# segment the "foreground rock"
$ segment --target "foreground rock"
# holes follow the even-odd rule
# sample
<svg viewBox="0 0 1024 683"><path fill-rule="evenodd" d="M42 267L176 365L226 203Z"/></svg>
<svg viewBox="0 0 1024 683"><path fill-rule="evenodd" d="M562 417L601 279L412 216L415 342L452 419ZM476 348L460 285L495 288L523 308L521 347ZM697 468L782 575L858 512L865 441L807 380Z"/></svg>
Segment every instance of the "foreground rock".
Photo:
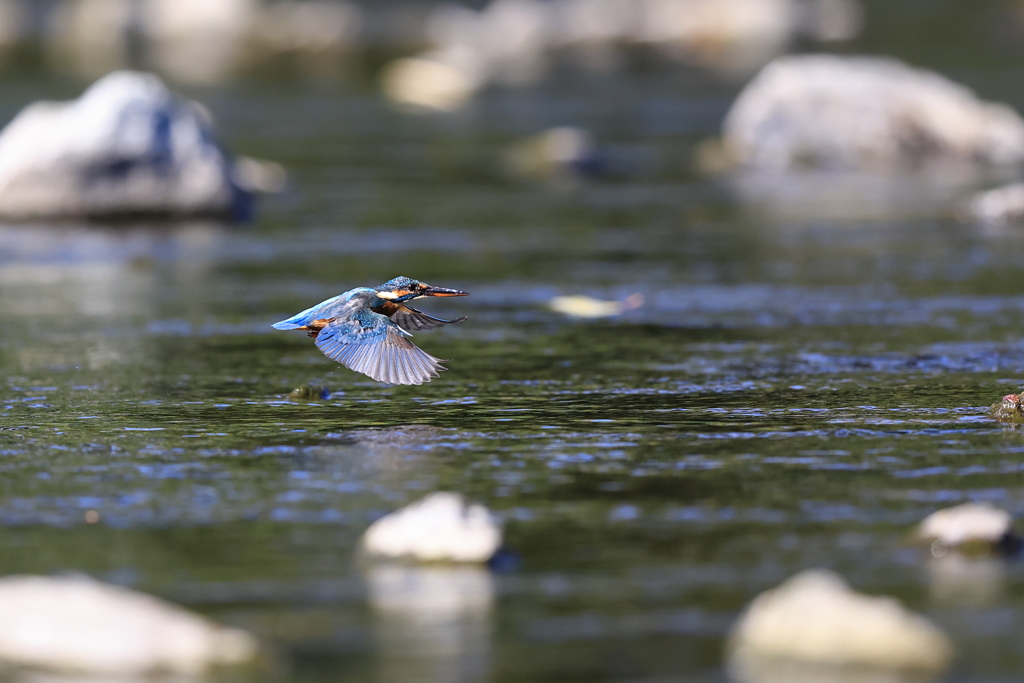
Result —
<svg viewBox="0 0 1024 683"><path fill-rule="evenodd" d="M728 155L742 168L771 172L819 169L854 171L932 170L947 168L990 168L1017 164L1024 160L1024 121L1010 106L980 101L969 89L935 73L910 67L894 59L810 55L779 58L764 68L736 99L723 124L724 142Z"/></svg>
<svg viewBox="0 0 1024 683"><path fill-rule="evenodd" d="M363 550L372 557L413 560L427 562L459 562L482 563L490 559L500 547L502 539L501 529L483 505L468 505L459 494L436 492L372 523L363 536Z"/></svg>
<svg viewBox="0 0 1024 683"><path fill-rule="evenodd" d="M25 108L0 133L0 216L7 218L111 217L120 215L209 216L244 218L253 210L253 192L261 182L280 183L279 178L260 179L266 170L260 162L237 163L216 144L210 118L199 104L172 94L157 77L143 73L125 71L113 73L96 82L77 100L66 102L37 102ZM282 173L271 165L269 176Z"/></svg>
<svg viewBox="0 0 1024 683"><path fill-rule="evenodd" d="M212 666L240 664L256 656L256 642L246 632L219 626L182 608L145 594L95 581L86 577L56 577L14 576L0 579L0 658L9 664L96 676L132 676L171 672L192 675L201 673Z"/></svg>
<svg viewBox="0 0 1024 683"><path fill-rule="evenodd" d="M730 668L742 671L756 669L758 660L786 660L832 666L857 666L883 669L937 672L944 670L952 658L953 650L949 639L926 619L909 612L893 598L867 596L856 593L837 575L823 570L811 570L800 573L780 586L758 596L741 616L730 637Z"/></svg>

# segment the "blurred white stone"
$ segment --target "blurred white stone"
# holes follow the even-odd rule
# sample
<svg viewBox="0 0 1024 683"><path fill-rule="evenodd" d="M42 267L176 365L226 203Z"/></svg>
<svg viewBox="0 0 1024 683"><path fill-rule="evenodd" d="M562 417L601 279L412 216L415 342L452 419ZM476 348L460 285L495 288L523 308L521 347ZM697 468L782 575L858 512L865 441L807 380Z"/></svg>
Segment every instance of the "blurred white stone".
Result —
<svg viewBox="0 0 1024 683"><path fill-rule="evenodd" d="M997 508L989 503L982 503L967 503L937 511L931 514L922 521L918 529L918 534L921 539L938 541L948 547L956 546L970 542L998 543L1012 528L1012 516L1007 511Z"/></svg>
<svg viewBox="0 0 1024 683"><path fill-rule="evenodd" d="M243 58L244 40L251 32L259 10L259 0L143 0L140 21L142 30L147 40L147 57L158 70L180 81L199 83L218 83L238 69Z"/></svg>
<svg viewBox="0 0 1024 683"><path fill-rule="evenodd" d="M1024 183L1017 182L993 189L977 193L971 197L967 205L967 214L971 219L984 223L995 225L1003 225L1024 220Z"/></svg>
<svg viewBox="0 0 1024 683"><path fill-rule="evenodd" d="M357 42L364 23L363 10L353 2L334 2L326 0L286 0L267 5L258 16L256 27L257 36L274 50L292 52L323 52L338 48L348 48Z"/></svg>
<svg viewBox="0 0 1024 683"><path fill-rule="evenodd" d="M1007 105L982 102L968 89L932 72L912 68L894 59L811 55L782 57L765 67L737 98L723 124L724 141L732 157L744 168L771 172L813 168L856 170L928 169L945 166L984 168L1011 165L1024 161L1024 120Z"/></svg>
<svg viewBox="0 0 1024 683"><path fill-rule="evenodd" d="M450 53L398 59L388 64L382 73L382 87L385 95L398 104L419 109L447 112L455 111L464 106L482 84L481 74L473 67L463 67L461 59L449 59Z"/></svg>
<svg viewBox="0 0 1024 683"><path fill-rule="evenodd" d="M795 35L799 24L799 0L645 0L637 39L666 47L684 61L693 61L721 72L741 74L749 73L784 51Z"/></svg>
<svg viewBox="0 0 1024 683"><path fill-rule="evenodd" d="M94 675L127 676L165 672L197 675L211 666L243 663L256 655L257 648L254 639L243 631L222 627L180 607L139 592L98 582L83 576L62 578L27 576L12 576L0 580L0 659L19 666L68 671Z"/></svg>
<svg viewBox="0 0 1024 683"><path fill-rule="evenodd" d="M115 69L123 68L130 63L129 44L129 35L138 20L138 5L135 0L68 0L58 6L51 19L50 33L46 38L49 52L52 58L79 74L93 79Z"/></svg>
<svg viewBox="0 0 1024 683"><path fill-rule="evenodd" d="M838 666L859 666L939 672L946 668L953 655L952 645L947 637L925 618L911 613L893 598L867 596L856 593L838 575L822 570L809 570L796 575L778 587L761 594L750 604L733 627L729 644L730 658L739 660L729 665L743 668L759 658L786 659Z"/></svg>
<svg viewBox="0 0 1024 683"><path fill-rule="evenodd" d="M79 99L68 102L37 102L25 108L0 133L0 215L11 217L102 216L137 213L177 215L230 214L249 198L231 182L234 164L212 140L212 127L207 113L197 103L173 95L156 76L135 72L115 72L94 83Z"/></svg>
<svg viewBox="0 0 1024 683"><path fill-rule="evenodd" d="M363 538L363 546L368 555L386 558L406 558L420 561L485 562L492 557L501 545L502 531L489 511L483 505L468 505L459 494L436 492L374 522L367 530Z"/></svg>
<svg viewBox="0 0 1024 683"><path fill-rule="evenodd" d="M620 301L601 300L582 295L570 296L558 296L551 299L548 306L554 311L571 317L586 318L599 318L612 317L642 306L644 302L643 294L635 293Z"/></svg>

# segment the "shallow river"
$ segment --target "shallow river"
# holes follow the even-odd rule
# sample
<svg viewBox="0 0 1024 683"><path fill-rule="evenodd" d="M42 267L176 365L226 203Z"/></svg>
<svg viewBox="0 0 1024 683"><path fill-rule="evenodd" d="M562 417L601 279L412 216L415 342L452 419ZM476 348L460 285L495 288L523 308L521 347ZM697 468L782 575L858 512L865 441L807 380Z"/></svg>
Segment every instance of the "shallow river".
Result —
<svg viewBox="0 0 1024 683"><path fill-rule="evenodd" d="M1024 384L1024 232L986 230L920 210L867 221L792 218L743 205L728 185L691 172L693 146L715 132L732 90L642 78L490 95L456 118L418 118L389 110L372 94L255 87L193 93L211 105L234 150L283 162L292 173L289 191L265 204L255 225L5 226L0 236L0 573L80 571L168 598L261 636L274 654L252 680L344 681L724 681L721 644L736 614L754 595L806 567L830 566L864 592L894 595L943 626L960 652L950 680L1009 681L1024 675L1024 563L950 564L906 543L913 525L937 507L984 499L1024 517L1024 434L987 419L987 406ZM419 346L452 362L441 378L421 387L385 387L330 362L300 333L277 332L268 325L353 286L378 284L398 274L471 291L469 298L428 300L421 308L440 317L470 316L465 324L416 335ZM433 490L455 490L487 504L504 522L508 552L497 570L366 568L355 555L358 536L373 519ZM499 159L517 137L567 122L594 130L610 162L607 177L565 184L510 178ZM647 304L611 321L574 321L546 308L559 293L620 299L638 291ZM19 83L4 95L8 115L25 99L66 93L67 85ZM324 386L320 399L291 399L292 388Z"/></svg>

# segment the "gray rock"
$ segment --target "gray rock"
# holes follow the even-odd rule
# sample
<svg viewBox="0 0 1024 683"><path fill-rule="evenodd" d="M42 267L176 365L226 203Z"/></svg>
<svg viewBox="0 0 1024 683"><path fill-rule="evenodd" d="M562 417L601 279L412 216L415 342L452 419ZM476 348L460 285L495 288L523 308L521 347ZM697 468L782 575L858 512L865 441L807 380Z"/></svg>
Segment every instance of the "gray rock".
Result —
<svg viewBox="0 0 1024 683"><path fill-rule="evenodd" d="M743 168L774 172L813 169L856 171L928 170L958 168L987 169L1024 162L1024 120L1007 105L982 102L969 89L933 72L912 68L894 59L808 55L779 58L764 68L740 94L727 116L723 127L725 147L734 161Z"/></svg>
<svg viewBox="0 0 1024 683"><path fill-rule="evenodd" d="M215 143L210 117L198 103L173 95L155 75L120 70L95 82L79 99L68 102L38 102L25 107L0 133L0 216L11 218L105 217L124 215L209 215L243 217L252 209L252 196L236 173L235 162Z"/></svg>

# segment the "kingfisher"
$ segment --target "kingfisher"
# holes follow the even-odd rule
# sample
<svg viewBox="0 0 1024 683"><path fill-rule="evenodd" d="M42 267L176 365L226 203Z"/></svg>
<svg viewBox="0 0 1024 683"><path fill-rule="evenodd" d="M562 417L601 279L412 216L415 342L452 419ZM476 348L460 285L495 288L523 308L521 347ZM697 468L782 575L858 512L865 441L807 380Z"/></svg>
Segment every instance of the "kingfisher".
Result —
<svg viewBox="0 0 1024 683"><path fill-rule="evenodd" d="M467 296L469 292L430 285L401 275L375 288L359 287L324 301L272 326L279 330L305 330L325 355L350 369L364 374L377 381L393 384L419 385L439 376L439 372L447 369L440 364L448 361L430 355L409 341L413 331L425 330L448 324L462 323L467 317L445 320L431 316L410 306L407 302L420 297L444 297Z"/></svg>

